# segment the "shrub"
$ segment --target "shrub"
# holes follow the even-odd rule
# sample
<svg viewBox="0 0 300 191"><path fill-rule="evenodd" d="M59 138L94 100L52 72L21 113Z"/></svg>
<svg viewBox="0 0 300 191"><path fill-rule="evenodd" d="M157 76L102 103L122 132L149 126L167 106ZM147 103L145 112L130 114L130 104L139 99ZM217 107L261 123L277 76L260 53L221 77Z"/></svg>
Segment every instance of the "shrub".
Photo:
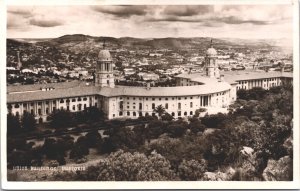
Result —
<svg viewBox="0 0 300 191"><path fill-rule="evenodd" d="M49 159L58 160L62 163L64 163L63 160L65 159L62 159L65 155L66 148L68 147L66 143L61 139L60 138L57 142L55 139L51 138L47 138L44 143L43 147L42 148L43 152L46 156Z"/></svg>
<svg viewBox="0 0 300 191"><path fill-rule="evenodd" d="M87 146L83 144L75 144L71 150L69 157L69 158L74 159L80 159L84 157L84 156L89 154L89 150Z"/></svg>
<svg viewBox="0 0 300 191"><path fill-rule="evenodd" d="M96 130L89 132L85 135L86 139L86 143L88 147L95 147L99 145L100 144L101 146L102 140L101 136L98 131L99 130Z"/></svg>

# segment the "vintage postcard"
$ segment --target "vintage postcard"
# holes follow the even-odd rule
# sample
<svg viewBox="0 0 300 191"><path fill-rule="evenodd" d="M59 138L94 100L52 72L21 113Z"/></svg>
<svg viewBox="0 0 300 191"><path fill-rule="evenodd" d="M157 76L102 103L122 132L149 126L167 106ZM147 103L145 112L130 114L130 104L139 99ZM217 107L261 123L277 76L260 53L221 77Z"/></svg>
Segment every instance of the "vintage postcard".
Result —
<svg viewBox="0 0 300 191"><path fill-rule="evenodd" d="M3 189L63 189L188 188L192 189L249 188L271 189L300 188L299 179L299 1L280 0L248 1L197 1L191 0L139 1L119 0L115 1L75 0L21 1L14 0L1 2L1 32L1 60L1 174Z"/></svg>

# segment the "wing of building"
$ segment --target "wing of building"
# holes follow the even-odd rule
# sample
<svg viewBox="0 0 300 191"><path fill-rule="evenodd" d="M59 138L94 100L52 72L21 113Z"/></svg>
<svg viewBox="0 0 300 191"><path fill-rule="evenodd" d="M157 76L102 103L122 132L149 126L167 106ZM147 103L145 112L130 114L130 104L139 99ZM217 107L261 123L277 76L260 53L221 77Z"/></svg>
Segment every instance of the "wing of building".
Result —
<svg viewBox="0 0 300 191"><path fill-rule="evenodd" d="M168 113L176 118L181 117L186 117L194 115L196 110L200 108L204 108L215 111L222 111L226 110L228 106L236 100L236 93L238 89L250 89L254 87L260 87L267 89L287 83L292 83L293 78L292 73L278 72L256 72L236 71L220 72L217 63L217 52L211 45L206 52L205 61L205 73L187 73L176 76L176 87L143 87L121 86L115 86L114 82L113 67L113 62L109 51L104 48L99 52L94 83L85 83L80 81L76 81L61 83L12 86L7 86L7 111L20 116L26 111L32 113L35 117L41 121L47 121L50 114L57 109L64 109L73 112L81 111L88 107L95 106L104 111L108 119L121 118L136 118L140 116L151 115L155 115L154 110L158 105L162 105Z"/></svg>

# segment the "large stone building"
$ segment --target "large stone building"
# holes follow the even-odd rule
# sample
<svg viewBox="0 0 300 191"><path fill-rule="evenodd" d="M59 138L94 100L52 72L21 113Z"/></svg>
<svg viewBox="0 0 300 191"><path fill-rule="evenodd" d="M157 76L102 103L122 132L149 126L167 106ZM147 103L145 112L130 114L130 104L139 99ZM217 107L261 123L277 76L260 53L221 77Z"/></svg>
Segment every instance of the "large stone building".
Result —
<svg viewBox="0 0 300 191"><path fill-rule="evenodd" d="M113 72L113 60L108 50L104 49L99 52L95 78L95 83L90 84L84 82L76 81L61 83L12 86L7 86L7 104L8 112L21 116L26 111L35 115L37 120L46 121L48 117L55 109L64 109L73 112L81 111L88 107L95 106L104 111L108 119L121 118L136 118L140 116L151 115L156 115L153 111L158 105L162 105L168 113L176 118L181 117L186 117L194 115L196 110L200 108L205 108L209 111L222 111L236 100L236 93L238 89L250 89L254 87L261 87L265 89L285 83L292 83L292 73L280 72L230 72L225 72L221 73L218 68L217 59L217 52L212 46L206 51L205 62L205 73L191 73L181 74L176 77L177 87L143 87L121 86L115 86Z"/></svg>

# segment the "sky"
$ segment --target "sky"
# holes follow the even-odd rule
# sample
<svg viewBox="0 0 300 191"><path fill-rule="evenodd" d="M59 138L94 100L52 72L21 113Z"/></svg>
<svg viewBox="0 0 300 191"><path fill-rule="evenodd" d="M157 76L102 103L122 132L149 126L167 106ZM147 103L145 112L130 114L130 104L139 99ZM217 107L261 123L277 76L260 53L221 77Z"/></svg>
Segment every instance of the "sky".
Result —
<svg viewBox="0 0 300 191"><path fill-rule="evenodd" d="M292 31L293 27L292 22L293 10L291 5L109 5L88 5L58 6L49 5L45 6L7 6L7 38L50 38L62 36L68 34L82 34L94 36L128 37L147 38L182 37L203 37L226 38L259 39L278 39L285 38L292 39Z"/></svg>

